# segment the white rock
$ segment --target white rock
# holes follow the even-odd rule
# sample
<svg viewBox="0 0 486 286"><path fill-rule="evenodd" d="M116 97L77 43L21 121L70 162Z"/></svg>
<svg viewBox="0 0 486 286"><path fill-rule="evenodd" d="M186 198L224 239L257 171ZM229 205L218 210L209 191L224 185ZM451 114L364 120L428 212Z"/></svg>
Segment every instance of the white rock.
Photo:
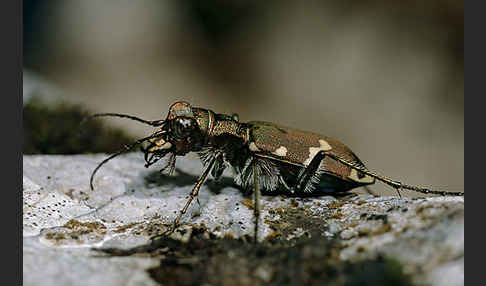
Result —
<svg viewBox="0 0 486 286"><path fill-rule="evenodd" d="M24 285L154 285L145 269L158 264L158 259L135 257L99 257L90 247L112 247L125 249L147 243L152 236L165 230L185 204L195 182L202 171L202 164L192 155L177 159L177 171L173 177L159 176L157 166L146 170L141 153L132 153L115 158L100 169L94 180L94 192L89 187L89 175L107 155L45 156L23 156L23 246ZM340 259L353 261L381 254L398 259L414 277L415 281L427 281L433 285L443 285L444 279L451 285L459 285L463 282L464 232L464 197L432 197L420 199L360 195L355 197L338 199L328 196L312 198L284 198L280 196L262 196L262 213L259 238L275 235L274 227L281 228L283 237L293 239L317 232L326 236L342 238ZM201 187L198 203L195 199L180 222L187 231L179 236L183 240L189 239L192 225L205 225L216 237L230 234L234 237L253 234L254 220L251 202L233 184L228 172L218 185L210 180ZM269 279L269 273L259 271L261 279ZM303 219L310 223L293 225ZM416 269L423 269L422 274L415 274ZM446 272L455 273L444 278Z"/></svg>

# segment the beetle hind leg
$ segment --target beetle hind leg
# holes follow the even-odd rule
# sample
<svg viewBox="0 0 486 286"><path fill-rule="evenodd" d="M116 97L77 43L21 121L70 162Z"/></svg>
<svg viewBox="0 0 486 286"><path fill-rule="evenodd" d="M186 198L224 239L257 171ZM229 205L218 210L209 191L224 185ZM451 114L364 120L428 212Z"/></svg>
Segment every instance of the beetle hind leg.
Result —
<svg viewBox="0 0 486 286"><path fill-rule="evenodd" d="M299 175L296 182L292 188L291 187L291 192L294 193L305 192L311 190L312 184L316 183L315 180L320 164L325 157L326 156L325 152L321 150L314 156L312 160L309 164Z"/></svg>

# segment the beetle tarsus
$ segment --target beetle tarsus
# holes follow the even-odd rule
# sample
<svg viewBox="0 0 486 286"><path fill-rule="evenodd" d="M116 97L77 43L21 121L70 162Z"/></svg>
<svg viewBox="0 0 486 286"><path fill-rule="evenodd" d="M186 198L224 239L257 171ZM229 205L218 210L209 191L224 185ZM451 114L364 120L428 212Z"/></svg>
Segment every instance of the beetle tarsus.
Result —
<svg viewBox="0 0 486 286"><path fill-rule="evenodd" d="M402 198L400 191L401 186L397 188L395 188L395 189L400 199L401 198Z"/></svg>

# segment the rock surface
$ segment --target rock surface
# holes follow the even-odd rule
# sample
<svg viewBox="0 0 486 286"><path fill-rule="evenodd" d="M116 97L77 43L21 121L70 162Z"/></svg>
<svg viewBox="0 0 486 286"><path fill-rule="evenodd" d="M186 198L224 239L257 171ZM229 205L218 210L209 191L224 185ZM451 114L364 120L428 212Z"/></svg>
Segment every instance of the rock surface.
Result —
<svg viewBox="0 0 486 286"><path fill-rule="evenodd" d="M122 155L104 165L95 176L93 192L89 187L89 174L107 155L48 156L47 155L23 156L23 273L25 285L157 285L152 270L160 265L162 257L155 255L106 256L92 248L128 249L148 244L152 236L163 233L184 205L193 184L202 171L202 164L193 155L178 159L176 173L171 177L161 175L156 168L145 169L141 153ZM300 238L321 237L337 242L336 252L339 260L354 263L380 256L390 257L400 262L404 273L411 276L414 284L447 285L464 285L464 197L434 197L422 198L374 197L370 195L348 195L334 198L330 196L295 198L279 196L262 196L262 213L259 236L264 245L277 241L284 242L290 250ZM185 242L189 241L194 232L203 229L214 238L222 237L241 238L253 236L253 204L250 197L245 196L233 183L228 172L218 183L209 179L201 188L198 202L194 201L180 223L184 225L172 237ZM268 269L260 266L254 274L260 281L273 282L271 264Z"/></svg>

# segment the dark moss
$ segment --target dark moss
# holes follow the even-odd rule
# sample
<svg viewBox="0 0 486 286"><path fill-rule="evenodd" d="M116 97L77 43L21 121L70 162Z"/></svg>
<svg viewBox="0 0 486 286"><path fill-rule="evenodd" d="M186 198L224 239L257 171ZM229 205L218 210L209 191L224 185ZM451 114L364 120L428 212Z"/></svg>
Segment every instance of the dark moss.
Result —
<svg viewBox="0 0 486 286"><path fill-rule="evenodd" d="M347 263L344 271L349 274L349 277L347 285L351 286L366 285L395 285L399 286L412 285L411 277L403 273L403 266L398 261L388 258L381 257L371 260L366 260L355 263Z"/></svg>
<svg viewBox="0 0 486 286"><path fill-rule="evenodd" d="M130 250L110 249L104 251L112 255L132 255L160 257L160 265L146 270L155 281L165 285L326 285L412 285L410 277L404 274L401 265L396 261L381 257L359 261L354 263L343 261L339 259L340 246L338 241L315 235L309 238L300 238L291 245L266 243L253 244L249 238L235 239L229 237L218 239L208 234L205 229L195 227L189 242L185 243L164 237L156 240L151 244Z"/></svg>
<svg viewBox="0 0 486 286"><path fill-rule="evenodd" d="M336 243L321 237L310 239L301 239L294 247L287 247L261 244L257 245L229 239L219 240L193 240L186 244L181 243L177 245L167 253L159 266L148 270L152 278L164 285L199 285L203 284L216 285L411 285L410 278L403 274L401 264L381 257L366 260L356 263L342 262L338 257L339 252Z"/></svg>
<svg viewBox="0 0 486 286"><path fill-rule="evenodd" d="M124 144L135 140L119 129L108 127L102 124L100 120L91 120L80 126L82 119L91 114L82 107L78 105L69 104L64 102L52 105L47 105L37 98L32 98L28 103L24 104L23 111L23 121L24 135L23 154L69 154L92 153L111 153L118 150Z"/></svg>

